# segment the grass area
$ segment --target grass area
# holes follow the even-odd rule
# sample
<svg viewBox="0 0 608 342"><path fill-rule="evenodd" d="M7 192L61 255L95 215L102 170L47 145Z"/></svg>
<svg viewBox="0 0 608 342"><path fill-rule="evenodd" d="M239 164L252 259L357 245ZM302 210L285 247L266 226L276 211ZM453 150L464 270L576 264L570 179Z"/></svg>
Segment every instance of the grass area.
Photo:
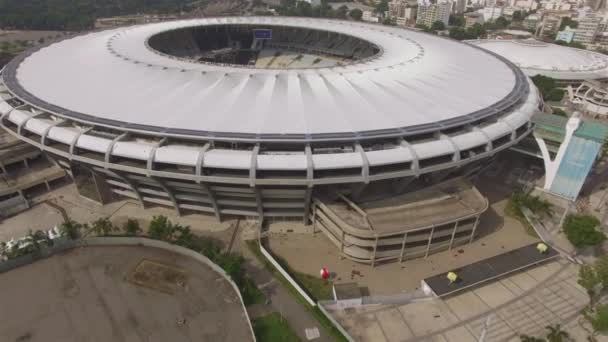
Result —
<svg viewBox="0 0 608 342"><path fill-rule="evenodd" d="M537 196L526 195L525 193L517 192L513 193L505 209L505 214L514 218L521 222L528 234L534 237L540 238L532 226L525 217L522 211L522 207L526 207L535 214L539 216L553 216L553 209L551 204Z"/></svg>
<svg viewBox="0 0 608 342"><path fill-rule="evenodd" d="M256 304L266 304L266 299L265 295L261 292L250 277L244 276L243 284L241 286L241 291L243 298L244 305L248 306Z"/></svg>
<svg viewBox="0 0 608 342"><path fill-rule="evenodd" d="M332 282L323 279L293 270L286 261L282 258L275 255L273 256L281 266L295 279L297 283L301 285L306 292L316 301L323 300L331 300L333 296L332 295Z"/></svg>
<svg viewBox="0 0 608 342"><path fill-rule="evenodd" d="M257 341L264 342L292 342L301 341L291 328L288 325L286 321L282 319L278 312L273 312L271 314L252 320L252 325Z"/></svg>
<svg viewBox="0 0 608 342"><path fill-rule="evenodd" d="M292 295L300 304L304 306L319 323L334 341L348 341L344 336L321 311L318 307L314 307L309 304L290 283L262 254L258 245L257 241L247 241L247 246L256 257L273 275Z"/></svg>

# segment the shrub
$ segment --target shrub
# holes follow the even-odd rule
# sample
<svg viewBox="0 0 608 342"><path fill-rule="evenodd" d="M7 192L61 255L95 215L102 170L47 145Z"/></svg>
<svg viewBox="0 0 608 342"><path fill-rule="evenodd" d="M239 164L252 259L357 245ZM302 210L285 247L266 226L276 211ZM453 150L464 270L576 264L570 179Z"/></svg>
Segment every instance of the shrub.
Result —
<svg viewBox="0 0 608 342"><path fill-rule="evenodd" d="M174 233L174 227L167 217L162 215L154 216L152 220L149 225L148 232L149 237L155 239L165 241L172 241Z"/></svg>
<svg viewBox="0 0 608 342"><path fill-rule="evenodd" d="M124 231L127 236L135 236L141 233L143 229L141 229L138 221L134 219L129 219L124 223L123 228Z"/></svg>
<svg viewBox="0 0 608 342"><path fill-rule="evenodd" d="M608 305L604 304L599 304L594 308L589 310L585 313L585 317L589 320L594 330L600 332L608 332Z"/></svg>
<svg viewBox="0 0 608 342"><path fill-rule="evenodd" d="M569 241L576 247L591 246L597 245L603 242L606 238L605 234L595 229L595 227L600 223L598 219L589 215L569 215L565 221L563 229Z"/></svg>
<svg viewBox="0 0 608 342"><path fill-rule="evenodd" d="M91 223L90 230L95 234L99 236L107 236L111 234L113 232L117 230L114 226L109 219L110 218L104 217L106 218L100 218L96 220Z"/></svg>

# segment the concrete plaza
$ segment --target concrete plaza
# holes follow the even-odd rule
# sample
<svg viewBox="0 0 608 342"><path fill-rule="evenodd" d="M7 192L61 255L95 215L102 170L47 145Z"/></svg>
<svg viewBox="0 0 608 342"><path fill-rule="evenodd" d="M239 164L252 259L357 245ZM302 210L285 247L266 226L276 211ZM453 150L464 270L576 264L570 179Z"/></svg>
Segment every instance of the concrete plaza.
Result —
<svg viewBox="0 0 608 342"><path fill-rule="evenodd" d="M189 258L155 248L133 247L87 247L73 250L0 274L0 300L3 308L0 312L0 341L177 341L253 341L245 313L235 290L224 278L209 267ZM125 279L143 259L185 271L186 279L178 291L168 293L137 285Z"/></svg>
<svg viewBox="0 0 608 342"><path fill-rule="evenodd" d="M587 334L576 322L581 310L588 302L588 297L584 289L577 284L578 266L560 258L560 260L513 275L487 285L444 300L433 299L401 305L371 305L359 309L333 310L332 313L357 341L391 342L398 341L443 341L476 342L487 325L485 341L519 341L519 334L545 336L545 326L556 324L566 326L569 333L579 341L585 341Z"/></svg>

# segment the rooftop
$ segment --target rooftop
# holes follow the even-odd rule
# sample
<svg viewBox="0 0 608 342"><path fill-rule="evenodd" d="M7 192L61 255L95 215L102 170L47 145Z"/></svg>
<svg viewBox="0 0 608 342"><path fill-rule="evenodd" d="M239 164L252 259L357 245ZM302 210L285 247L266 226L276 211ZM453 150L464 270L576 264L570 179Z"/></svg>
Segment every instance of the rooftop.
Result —
<svg viewBox="0 0 608 342"><path fill-rule="evenodd" d="M364 230L371 230L380 234L408 231L433 225L438 225L485 211L488 205L487 199L470 183L462 179L454 179L418 191L380 200L355 204L351 203L338 202L331 204L326 203L331 210L352 226ZM358 205L357 209L353 209L353 205Z"/></svg>
<svg viewBox="0 0 608 342"><path fill-rule="evenodd" d="M579 80L608 78L608 56L595 52L547 43L532 39L516 40L500 40L475 40L468 43L495 53L509 60L518 66L529 76L534 76L539 74L557 79Z"/></svg>
<svg viewBox="0 0 608 342"><path fill-rule="evenodd" d="M260 17L226 17L159 23L87 33L57 42L22 55L7 66L2 76L9 90L23 100L47 111L86 122L147 132L152 131L184 136L230 136L249 137L297 135L307 139L332 134L344 134L350 137L395 134L422 129L448 127L465 124L496 113L528 94L528 84L519 70L501 58L466 44L411 30L355 22L302 18ZM242 66L202 63L169 56L150 48L147 44L149 38L159 33L182 28L212 26L220 25L253 25L260 28L285 27L309 28L361 38L381 48L383 52L370 58L334 67L289 69L265 69Z"/></svg>

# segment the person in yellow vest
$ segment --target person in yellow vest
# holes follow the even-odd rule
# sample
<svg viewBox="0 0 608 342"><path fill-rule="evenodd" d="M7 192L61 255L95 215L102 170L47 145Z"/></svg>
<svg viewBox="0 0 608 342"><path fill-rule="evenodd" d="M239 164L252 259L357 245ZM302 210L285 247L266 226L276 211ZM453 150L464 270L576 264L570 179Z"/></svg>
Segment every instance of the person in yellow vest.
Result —
<svg viewBox="0 0 608 342"><path fill-rule="evenodd" d="M548 246L546 244L542 243L538 243L536 247L537 249L540 253L544 253L548 250Z"/></svg>
<svg viewBox="0 0 608 342"><path fill-rule="evenodd" d="M457 274L453 272L448 272L447 275L448 281L449 279L450 284L454 283L458 278Z"/></svg>

